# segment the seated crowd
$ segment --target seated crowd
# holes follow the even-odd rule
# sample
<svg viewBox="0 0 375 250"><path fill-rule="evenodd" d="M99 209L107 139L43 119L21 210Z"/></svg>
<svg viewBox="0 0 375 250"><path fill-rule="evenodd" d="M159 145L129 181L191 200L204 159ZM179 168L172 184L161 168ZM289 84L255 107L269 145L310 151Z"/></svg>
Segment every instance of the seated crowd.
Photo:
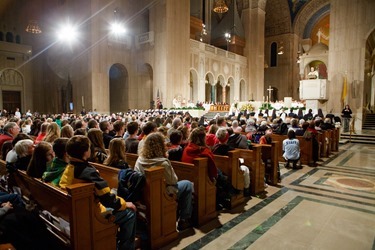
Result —
<svg viewBox="0 0 375 250"><path fill-rule="evenodd" d="M178 205L177 228L181 230L191 227L193 183L187 180L179 180L170 161L180 161L192 164L195 157L204 157L208 159L208 176L217 186L217 210L228 208L229 197L241 191L249 197L250 176L248 166L240 165L244 175L244 190L235 190L224 173L215 166L214 155L226 155L233 149L251 149L254 143L271 144L273 133L289 136L282 144L285 159L287 163L286 167L301 168L301 164L297 164L300 157L299 146L296 136L303 136L315 141L319 131L334 128L332 117L314 116L309 111L303 118L292 114L284 118L258 115L255 119L254 114L239 114L238 116L218 117L209 121L202 117L193 117L188 113L175 113L164 110L150 110L146 111L134 110L124 114L102 115L97 114L71 115L71 114L24 116L20 119L13 117L0 117L1 133L0 138L1 158L6 161L8 172L23 170L31 177L39 178L58 187L63 188L72 183L73 178L95 183L95 193L105 210L110 209L115 217L114 223L118 224L120 229L117 235L117 249L135 249L136 205L111 192L106 182L89 162L94 162L121 169L133 168L143 174L145 169L161 165L165 170L166 191L175 197ZM15 194L0 193L1 206L0 218L6 217L14 207L24 207L22 199ZM124 153L133 153L139 156L134 166L129 166ZM318 160L317 142L313 142L313 162ZM0 231L4 229L0 224Z"/></svg>

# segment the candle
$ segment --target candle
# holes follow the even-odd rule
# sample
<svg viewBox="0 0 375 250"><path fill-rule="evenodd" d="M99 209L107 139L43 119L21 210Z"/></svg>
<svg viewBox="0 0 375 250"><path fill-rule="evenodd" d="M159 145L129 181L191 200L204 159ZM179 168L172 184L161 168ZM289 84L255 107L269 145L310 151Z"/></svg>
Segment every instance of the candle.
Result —
<svg viewBox="0 0 375 250"><path fill-rule="evenodd" d="M82 96L82 107L84 107L84 96Z"/></svg>
<svg viewBox="0 0 375 250"><path fill-rule="evenodd" d="M265 97L263 95L263 103L265 101Z"/></svg>

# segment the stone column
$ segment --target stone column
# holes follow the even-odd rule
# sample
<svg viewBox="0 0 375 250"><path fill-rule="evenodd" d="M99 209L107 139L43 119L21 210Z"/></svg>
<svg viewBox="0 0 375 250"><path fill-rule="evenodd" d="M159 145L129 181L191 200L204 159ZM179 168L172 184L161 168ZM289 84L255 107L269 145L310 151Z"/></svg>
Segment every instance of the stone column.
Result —
<svg viewBox="0 0 375 250"><path fill-rule="evenodd" d="M226 103L226 86L222 86L222 103Z"/></svg>
<svg viewBox="0 0 375 250"><path fill-rule="evenodd" d="M264 85L264 45L265 23L265 7L266 1L251 0L249 9L243 10L243 19L245 23L245 37L246 43L245 48L244 55L248 60L248 79L249 79L246 98L249 99L250 94L254 92L254 100L261 100L263 95Z"/></svg>

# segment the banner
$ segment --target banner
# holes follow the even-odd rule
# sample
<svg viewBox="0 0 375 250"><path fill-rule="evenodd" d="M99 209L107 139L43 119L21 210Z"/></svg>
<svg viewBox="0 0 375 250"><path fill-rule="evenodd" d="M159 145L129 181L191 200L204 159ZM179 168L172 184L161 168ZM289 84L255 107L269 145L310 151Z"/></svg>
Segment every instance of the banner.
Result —
<svg viewBox="0 0 375 250"><path fill-rule="evenodd" d="M342 107L346 107L344 106L348 103L346 103L347 91L348 86L347 85L347 77L345 74L343 81L342 95L341 99L342 103Z"/></svg>

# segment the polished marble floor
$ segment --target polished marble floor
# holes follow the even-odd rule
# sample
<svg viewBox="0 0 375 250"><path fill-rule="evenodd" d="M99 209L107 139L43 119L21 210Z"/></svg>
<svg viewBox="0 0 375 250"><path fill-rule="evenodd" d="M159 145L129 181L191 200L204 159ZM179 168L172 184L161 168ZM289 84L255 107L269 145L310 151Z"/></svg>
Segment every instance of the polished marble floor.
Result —
<svg viewBox="0 0 375 250"><path fill-rule="evenodd" d="M322 249L357 249L375 249L375 145L349 143L340 146L340 150L322 161L318 167L314 168L305 166L300 170L292 170L286 169L280 164L282 180L278 187L270 186L266 189L267 198L253 197L243 205L230 211L221 211L218 221L213 221L199 228L190 229L180 233L180 238L162 249Z"/></svg>

